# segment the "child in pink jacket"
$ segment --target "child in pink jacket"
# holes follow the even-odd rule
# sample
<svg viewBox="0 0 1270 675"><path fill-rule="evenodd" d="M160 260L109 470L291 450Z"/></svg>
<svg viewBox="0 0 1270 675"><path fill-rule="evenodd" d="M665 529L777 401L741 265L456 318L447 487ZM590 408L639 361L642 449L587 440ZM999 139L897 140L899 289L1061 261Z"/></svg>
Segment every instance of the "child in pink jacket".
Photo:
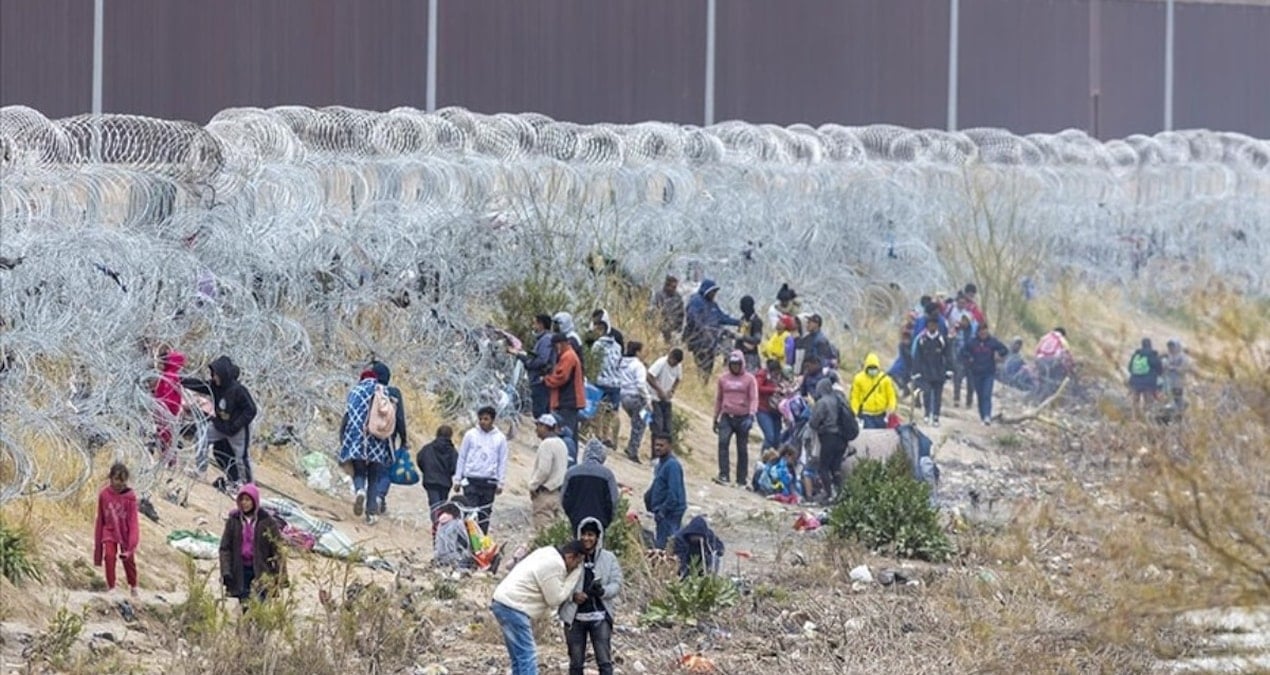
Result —
<svg viewBox="0 0 1270 675"><path fill-rule="evenodd" d="M113 591L116 584L116 558L122 560L127 580L134 598L138 596L138 588L135 552L139 542L138 503L136 493L128 486L129 470L121 463L115 463L109 471L109 483L99 494L97 515L94 538L94 564L100 566L105 562L105 573L108 591Z"/></svg>

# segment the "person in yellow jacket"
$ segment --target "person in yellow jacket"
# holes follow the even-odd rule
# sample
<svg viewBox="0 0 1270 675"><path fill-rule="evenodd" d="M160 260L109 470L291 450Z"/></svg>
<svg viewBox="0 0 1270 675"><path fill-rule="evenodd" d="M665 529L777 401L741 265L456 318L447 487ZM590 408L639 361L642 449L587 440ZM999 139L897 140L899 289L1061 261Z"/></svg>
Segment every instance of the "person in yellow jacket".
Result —
<svg viewBox="0 0 1270 675"><path fill-rule="evenodd" d="M792 350L788 349L790 339L795 337L796 323L793 317L786 315L782 315L776 324L775 333L762 343L760 347L760 355L764 363L771 359L780 363L783 367L792 366L794 362Z"/></svg>
<svg viewBox="0 0 1270 675"><path fill-rule="evenodd" d="M890 376L881 369L879 357L874 353L869 353L865 360L864 369L854 376L851 389L851 408L856 414L862 427L866 429L887 429L887 417L896 411L898 404L898 397L894 383Z"/></svg>

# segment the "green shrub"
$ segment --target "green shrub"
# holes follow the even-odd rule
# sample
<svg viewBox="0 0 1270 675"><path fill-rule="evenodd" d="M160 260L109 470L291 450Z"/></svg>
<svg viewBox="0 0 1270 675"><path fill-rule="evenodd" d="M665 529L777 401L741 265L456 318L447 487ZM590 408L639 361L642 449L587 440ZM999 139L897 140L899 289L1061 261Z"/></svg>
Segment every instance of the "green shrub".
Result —
<svg viewBox="0 0 1270 675"><path fill-rule="evenodd" d="M623 563L633 560L632 556L642 556L642 544L640 538L640 530L626 521L625 515L629 509L629 500L624 496L619 498L613 522L604 534L603 546L617 557ZM561 517L543 530L537 533L529 545L531 551L541 547L563 545L576 538L576 534L572 529L567 519Z"/></svg>
<svg viewBox="0 0 1270 675"><path fill-rule="evenodd" d="M68 659L73 648L84 628L86 621L83 611L76 614L63 605L49 622L44 632L37 636L29 647L26 655L33 660L42 660L60 668Z"/></svg>
<svg viewBox="0 0 1270 675"><path fill-rule="evenodd" d="M24 528L9 526L0 520L0 574L16 585L26 580L43 581L43 574L36 558L33 539L30 532Z"/></svg>
<svg viewBox="0 0 1270 675"><path fill-rule="evenodd" d="M540 313L553 315L557 312L564 311L573 304L567 289L559 277L535 266L529 276L520 284L505 287L497 293L498 306L495 318L499 326L521 338L529 350L533 347L532 332L533 318ZM575 326L579 325L578 318L575 314ZM578 328L580 335L583 328Z"/></svg>
<svg viewBox="0 0 1270 675"><path fill-rule="evenodd" d="M675 453L686 458L691 455L691 449L683 440L690 426L690 417L677 406L672 408L670 436L671 436L671 446Z"/></svg>
<svg viewBox="0 0 1270 675"><path fill-rule="evenodd" d="M668 625L682 624L695 627L704 618L714 616L719 611L736 604L740 596L737 586L730 579L720 576L691 573L686 577L668 583L660 594L649 602L648 608L641 617L641 623Z"/></svg>
<svg viewBox="0 0 1270 675"><path fill-rule="evenodd" d="M829 525L837 537L852 537L871 549L883 549L899 556L935 561L945 560L953 553L953 548L940 524L937 510L930 503L930 485L914 479L907 458L897 453L884 463L874 460L862 460L844 484L843 494L830 510Z"/></svg>

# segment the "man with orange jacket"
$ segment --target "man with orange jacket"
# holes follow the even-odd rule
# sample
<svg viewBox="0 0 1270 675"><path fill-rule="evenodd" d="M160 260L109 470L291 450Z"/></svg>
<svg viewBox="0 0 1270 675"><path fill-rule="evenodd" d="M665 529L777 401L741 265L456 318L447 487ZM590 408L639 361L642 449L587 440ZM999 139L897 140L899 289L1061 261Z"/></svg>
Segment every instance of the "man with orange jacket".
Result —
<svg viewBox="0 0 1270 675"><path fill-rule="evenodd" d="M575 440L578 436L579 411L586 406L585 383L580 360L568 336L558 333L552 337L552 344L557 356L554 369L542 379L549 389L549 407L560 428L569 428ZM576 463L576 456L570 458L570 466Z"/></svg>

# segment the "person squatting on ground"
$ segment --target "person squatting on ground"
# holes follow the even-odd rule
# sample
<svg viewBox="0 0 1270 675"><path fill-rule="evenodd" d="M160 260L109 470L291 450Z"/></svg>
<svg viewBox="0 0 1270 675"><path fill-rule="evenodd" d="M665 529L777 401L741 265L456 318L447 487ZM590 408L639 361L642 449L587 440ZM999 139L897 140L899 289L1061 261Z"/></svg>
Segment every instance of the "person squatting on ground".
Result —
<svg viewBox="0 0 1270 675"><path fill-rule="evenodd" d="M674 348L666 355L658 359L649 367L647 380L653 394L652 411L652 429L654 434L659 433L668 435L672 434L673 416L672 401L683 376L683 368L684 352L680 349Z"/></svg>
<svg viewBox="0 0 1270 675"><path fill-rule="evenodd" d="M540 441L536 451L534 465L529 479L528 486L531 504L531 520L535 532L541 532L550 526L559 515L561 504L561 488L564 482L568 462L566 446L556 432L557 421L548 413L535 420L535 432Z"/></svg>
<svg viewBox="0 0 1270 675"><path fill-rule="evenodd" d="M508 459L508 445L505 435L495 427L496 410L489 405L478 409L478 425L465 433L459 448L455 472L452 479L452 487L455 492L461 491L470 506L478 508L478 523L484 535L489 533L491 511L496 495L503 493Z"/></svg>
<svg viewBox="0 0 1270 675"><path fill-rule="evenodd" d="M923 330L919 335L913 349L913 378L921 393L926 422L938 428L942 402L942 395L945 382L951 376L953 367L950 340L939 332L938 324L932 320L927 322Z"/></svg>
<svg viewBox="0 0 1270 675"><path fill-rule="evenodd" d="M977 336L966 345L961 356L966 360L970 383L978 400L978 411L982 423L986 426L991 425L993 385L995 380L997 358L1005 358L1008 353L1007 347L991 335L989 327L986 323L979 323Z"/></svg>
<svg viewBox="0 0 1270 675"><path fill-rule="evenodd" d="M859 436L859 426L843 395L835 389L833 379L826 377L817 384L813 409L809 425L816 434L819 445L820 473L825 489L831 498L836 497L842 486L842 466L848 444Z"/></svg>
<svg viewBox="0 0 1270 675"><path fill-rule="evenodd" d="M549 390L549 407L559 426L569 430L570 435L576 442L578 434L579 411L585 407L585 380L580 358L576 349L567 334L557 333L551 338L556 355L556 361L552 372L543 378ZM576 463L576 453L570 456L570 465Z"/></svg>
<svg viewBox="0 0 1270 675"><path fill-rule="evenodd" d="M181 385L186 389L212 397L211 427L207 431L206 443L212 448L225 473L226 488L254 481L249 454L250 444L250 425L257 413L257 407L248 389L239 381L240 369L228 356L222 355L209 364L210 379L190 378L181 378ZM230 451L223 457L215 450L223 445Z"/></svg>
<svg viewBox="0 0 1270 675"><path fill-rule="evenodd" d="M656 465L653 481L644 496L645 509L653 514L655 522L655 546L662 550L675 532L679 530L687 504L682 465L673 453L670 436L666 434L655 434L653 438L653 454Z"/></svg>
<svg viewBox="0 0 1270 675"><path fill-rule="evenodd" d="M622 348L610 331L607 322L601 320L594 323L594 332L598 335L591 346L592 353L597 357L598 371L594 383L601 391L601 397L594 422L597 435L603 440L607 440L612 447L617 447L618 418L617 411L621 407L622 363Z"/></svg>
<svg viewBox="0 0 1270 675"><path fill-rule="evenodd" d="M99 492L94 536L94 566L104 566L107 590L112 593L116 587L116 561L122 561L126 578L132 597L138 597L138 581L135 555L139 542L138 500L135 492L127 485L131 474L123 463L114 463L108 473L109 483Z"/></svg>
<svg viewBox="0 0 1270 675"><path fill-rule="evenodd" d="M856 374L853 379L850 394L850 408L858 416L860 425L866 429L887 429L887 417L896 411L898 404L898 394L891 376L881 370L879 358L876 353L869 353L866 357L863 370Z"/></svg>
<svg viewBox="0 0 1270 675"><path fill-rule="evenodd" d="M695 516L687 525L673 534L674 552L679 562L678 571L681 579L693 574L698 575L718 574L724 552L724 544L709 527L705 516Z"/></svg>
<svg viewBox="0 0 1270 675"><path fill-rule="evenodd" d="M236 498L237 508L228 515L220 542L219 553L221 579L227 595L238 599L245 613L252 598L262 603L287 585L286 563L279 524L268 512L260 508L259 493L255 485L250 483L241 487Z"/></svg>
<svg viewBox="0 0 1270 675"><path fill-rule="evenodd" d="M433 566L472 570L477 566L471 551L470 538L458 504L447 500L433 509L435 521L433 543Z"/></svg>
<svg viewBox="0 0 1270 675"><path fill-rule="evenodd" d="M643 347L642 342L631 340L626 347L626 353L621 362L621 406L631 420L631 431L625 454L627 458L637 463L640 463L639 450L646 428L645 414L651 411L653 394L650 386L648 370L640 358ZM614 435L616 439L618 431L615 425Z"/></svg>
<svg viewBox="0 0 1270 675"><path fill-rule="evenodd" d="M394 459L390 440L373 434L371 428L372 416L383 414L372 409L388 395L371 369L362 373L362 379L347 394L346 407L340 432L341 443L338 458L339 464L351 473L354 493L353 511L356 516L365 516L367 524L374 524L381 507L379 474L387 474ZM384 422L377 417L376 423Z"/></svg>
<svg viewBox="0 0 1270 675"><path fill-rule="evenodd" d="M617 508L620 497L618 485L613 472L604 465L608 451L600 440L592 438L586 445L582 462L568 469L564 478L560 501L572 529L576 530L582 521L589 518L596 519L606 530L618 515Z"/></svg>
<svg viewBox="0 0 1270 675"><path fill-rule="evenodd" d="M370 369L379 385L383 386L388 396L395 403L395 421L392 436L389 440L390 449L394 448L409 449L404 400L402 393L398 388L390 385L391 371L387 365L376 360L371 365ZM387 496L391 486L391 458L389 465L376 473L375 492L378 496L376 515L381 515L386 512Z"/></svg>
<svg viewBox="0 0 1270 675"><path fill-rule="evenodd" d="M452 441L453 431L449 425L443 425L437 428L434 440L423 446L416 456L416 463L420 469L421 483L426 495L432 524L432 533L435 538L438 515L435 510L447 500L452 484L452 478L457 467L458 453Z"/></svg>
<svg viewBox="0 0 1270 675"><path fill-rule="evenodd" d="M714 430L717 434L718 450L718 475L714 482L727 486L729 479L730 446L732 437L736 436L737 458L736 485L744 487L748 482L748 439L758 408L758 395L757 382L754 375L745 371L744 355L738 350L733 350L728 358L728 371L718 376L714 409Z"/></svg>
<svg viewBox="0 0 1270 675"><path fill-rule="evenodd" d="M1127 367L1129 375L1128 383L1132 398L1133 415L1136 419L1142 416L1144 405L1150 405L1156 401L1160 390L1160 378L1164 371L1162 362L1158 353L1153 347L1150 338L1143 338L1139 349L1134 352L1130 359Z"/></svg>
<svg viewBox="0 0 1270 675"><path fill-rule="evenodd" d="M687 305L684 338L696 361L703 380L708 379L714 368L714 362L723 334L723 326L739 326L739 320L725 313L719 306L716 300L720 288L713 280L705 278Z"/></svg>
<svg viewBox="0 0 1270 675"><path fill-rule="evenodd" d="M490 608L500 627L510 660L513 675L537 675L539 671L532 621L557 611L562 604L570 600L576 587L583 577L582 563L585 557L585 546L579 541L575 540L563 546L539 548L517 563L495 589Z"/></svg>
<svg viewBox="0 0 1270 675"><path fill-rule="evenodd" d="M674 342L674 338L684 329L685 313L685 306L682 298L678 292L679 279L672 275L667 275L664 281L663 288L653 296L651 307L665 343L670 344Z"/></svg>
<svg viewBox="0 0 1270 675"><path fill-rule="evenodd" d="M616 556L603 548L604 529L595 518L586 518L575 530L584 550L582 566L583 574L574 588L571 599L560 606L559 617L565 626L565 636L569 657L569 675L584 675L587 640L591 642L599 675L610 675L614 673L611 645L614 609L623 584L622 570Z"/></svg>

